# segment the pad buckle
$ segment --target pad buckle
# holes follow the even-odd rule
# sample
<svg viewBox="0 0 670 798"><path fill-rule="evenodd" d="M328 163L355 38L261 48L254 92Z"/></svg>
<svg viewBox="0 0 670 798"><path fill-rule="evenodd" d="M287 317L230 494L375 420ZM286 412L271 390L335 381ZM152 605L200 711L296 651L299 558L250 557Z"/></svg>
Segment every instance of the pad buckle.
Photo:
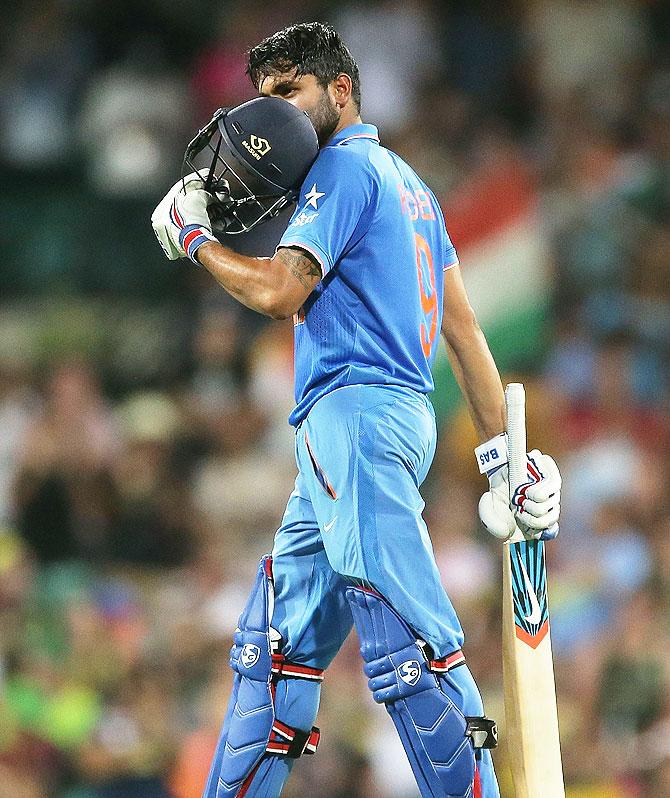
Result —
<svg viewBox="0 0 670 798"><path fill-rule="evenodd" d="M495 721L486 717L466 716L466 727L465 736L472 738L474 749L492 749L497 747L498 743L498 738L497 725Z"/></svg>
<svg viewBox="0 0 670 798"><path fill-rule="evenodd" d="M272 674L274 680L284 677L298 678L315 681L323 681L324 675L324 670L310 667L291 662L286 660L283 654L279 653L272 653Z"/></svg>
<svg viewBox="0 0 670 798"><path fill-rule="evenodd" d="M272 735L266 749L267 752L283 755L296 760L303 754L313 755L317 750L320 739L320 730L317 726L308 731L294 728L275 719L272 728Z"/></svg>

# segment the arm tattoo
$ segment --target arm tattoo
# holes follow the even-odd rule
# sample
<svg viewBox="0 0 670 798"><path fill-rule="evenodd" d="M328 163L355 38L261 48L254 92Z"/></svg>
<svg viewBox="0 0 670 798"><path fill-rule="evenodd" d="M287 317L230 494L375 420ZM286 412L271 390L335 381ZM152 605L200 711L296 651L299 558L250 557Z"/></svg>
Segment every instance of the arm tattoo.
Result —
<svg viewBox="0 0 670 798"><path fill-rule="evenodd" d="M310 289L314 287L314 277L320 279L322 275L321 268L315 258L304 251L296 248L281 248L281 254L282 258L290 273L294 275L306 289Z"/></svg>

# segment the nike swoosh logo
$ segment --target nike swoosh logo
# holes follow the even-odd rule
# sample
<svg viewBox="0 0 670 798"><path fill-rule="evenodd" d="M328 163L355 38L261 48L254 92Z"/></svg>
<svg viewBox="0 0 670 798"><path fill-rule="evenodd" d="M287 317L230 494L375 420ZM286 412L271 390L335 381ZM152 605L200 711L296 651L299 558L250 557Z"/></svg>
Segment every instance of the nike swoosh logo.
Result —
<svg viewBox="0 0 670 798"><path fill-rule="evenodd" d="M536 624L540 622L541 618L541 609L536 595L524 565L522 560L519 558L519 564L521 569L531 606L531 612L528 616L524 616L526 621L531 624Z"/></svg>
<svg viewBox="0 0 670 798"><path fill-rule="evenodd" d="M337 519L336 515L330 522L324 525L324 531L326 532L330 532L334 525Z"/></svg>

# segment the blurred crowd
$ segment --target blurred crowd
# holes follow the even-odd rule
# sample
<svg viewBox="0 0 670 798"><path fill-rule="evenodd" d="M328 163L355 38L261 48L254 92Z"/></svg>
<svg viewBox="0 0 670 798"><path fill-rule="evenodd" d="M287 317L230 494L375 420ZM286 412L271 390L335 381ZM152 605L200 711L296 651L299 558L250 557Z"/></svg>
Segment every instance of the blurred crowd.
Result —
<svg viewBox="0 0 670 798"><path fill-rule="evenodd" d="M334 22L362 67L363 120L379 125L382 143L399 152L438 192L467 279L467 242L527 185L533 187L536 229L550 265L549 303L536 329L532 359L523 340L504 358L505 376L527 383L530 441L558 459L565 480L561 537L549 547L550 601L566 785L571 798L670 797L670 51L670 8L660 0L482 0L356 2L193 0L137 4L124 0L27 0L0 28L0 208L2 212L0 294L0 798L197 798L201 793L229 691L228 646L260 556L269 550L295 475L292 433L285 420L292 405L292 331L289 323L266 321L237 305L191 264L165 262L148 223L152 208L179 174L182 147L216 109L254 96L244 72L246 48L290 22L318 19ZM426 514L443 580L466 628L466 653L490 714L504 727L500 640L500 548L477 524L476 502L483 486L473 462L474 433L460 402L440 403L450 386L439 378L440 443L425 490ZM417 798L390 721L368 694L353 634L325 677L319 723L324 733L318 755L300 760L285 793L288 798ZM285 218L236 243L255 255L272 252ZM504 741L495 755L504 798L513 796Z"/></svg>

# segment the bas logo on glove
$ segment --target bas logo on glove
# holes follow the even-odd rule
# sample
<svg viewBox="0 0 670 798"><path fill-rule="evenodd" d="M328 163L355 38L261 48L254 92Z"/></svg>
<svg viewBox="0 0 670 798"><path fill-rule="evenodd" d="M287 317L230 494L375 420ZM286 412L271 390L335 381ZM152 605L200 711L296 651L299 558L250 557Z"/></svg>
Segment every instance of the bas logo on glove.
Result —
<svg viewBox="0 0 670 798"><path fill-rule="evenodd" d="M502 433L485 443L479 446L475 450L475 454L477 458L480 473L487 473L493 469L508 462L508 454L506 438L506 434Z"/></svg>

